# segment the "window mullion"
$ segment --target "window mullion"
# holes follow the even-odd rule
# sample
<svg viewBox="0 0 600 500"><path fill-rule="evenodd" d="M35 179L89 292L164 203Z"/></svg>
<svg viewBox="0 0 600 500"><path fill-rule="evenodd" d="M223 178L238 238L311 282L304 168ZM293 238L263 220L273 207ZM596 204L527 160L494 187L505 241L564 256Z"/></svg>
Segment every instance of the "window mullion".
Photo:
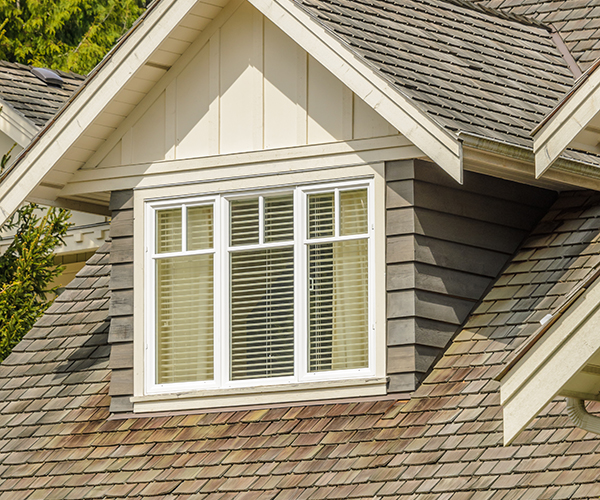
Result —
<svg viewBox="0 0 600 500"><path fill-rule="evenodd" d="M264 216L264 196L259 196L259 245L263 245L264 243L264 232L265 227Z"/></svg>
<svg viewBox="0 0 600 500"><path fill-rule="evenodd" d="M221 247L219 252L220 260L219 276L222 284L220 298L221 312L220 317L222 321L221 328L219 332L221 349L220 378L220 386L224 386L230 383L231 316L230 291L230 255L227 249L230 239L231 228L230 223L230 213L228 201L221 197L219 206L220 212L220 219L218 226L222 234L219 240Z"/></svg>
<svg viewBox="0 0 600 500"><path fill-rule="evenodd" d="M334 237L337 238L340 236L340 192L338 188L336 188L334 198Z"/></svg>
<svg viewBox="0 0 600 500"><path fill-rule="evenodd" d="M187 206L183 204L182 208L182 212L181 225L182 223L181 232L181 251L186 253L188 249L187 240Z"/></svg>
<svg viewBox="0 0 600 500"><path fill-rule="evenodd" d="M307 223L306 210L306 194L300 189L296 189L294 193L294 225L295 229L294 238L294 251L295 267L294 280L297 285L295 288L294 321L295 325L294 335L295 363L295 380L302 381L306 375L307 331L306 312L307 288L306 257L305 244Z"/></svg>

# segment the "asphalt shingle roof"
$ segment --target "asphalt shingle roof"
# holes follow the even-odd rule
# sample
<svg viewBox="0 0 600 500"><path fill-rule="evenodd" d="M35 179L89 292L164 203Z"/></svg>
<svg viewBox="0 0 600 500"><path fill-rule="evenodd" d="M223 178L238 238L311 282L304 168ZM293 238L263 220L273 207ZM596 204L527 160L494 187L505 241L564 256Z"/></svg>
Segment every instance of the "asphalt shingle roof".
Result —
<svg viewBox="0 0 600 500"><path fill-rule="evenodd" d="M433 371L408 403L390 399L240 410L109 419L108 281L110 271L108 245L104 245L0 368L0 499L162 498L171 500L368 498L414 500L597 499L600 456L600 438L571 426L561 401L550 404L511 447L502 447L502 422L497 375L513 350L539 327L539 319L561 303L562 299L600 264L600 196L593 192L564 193L536 228Z"/></svg>
<svg viewBox="0 0 600 500"><path fill-rule="evenodd" d="M84 77L70 72L54 71L65 81L62 87L48 85L31 73L31 67L20 64L0 61L0 104L7 104L20 113L30 121L39 127L43 126L48 120L54 116L72 94L84 81Z"/></svg>
<svg viewBox="0 0 600 500"><path fill-rule="evenodd" d="M482 10L475 5L465 1L409 0L398 2L391 0L296 0L312 15L387 78L403 93L417 103L440 124L454 132L462 131L531 148L530 132L552 109L573 84L573 76L547 30L532 22L514 20L504 15Z"/></svg>
<svg viewBox="0 0 600 500"><path fill-rule="evenodd" d="M537 0L480 0L480 2L488 7L515 14L519 14L546 24L550 24L556 28L565 42L569 50L583 71L589 68L592 63L600 57L600 4L595 0L567 0L559 1Z"/></svg>

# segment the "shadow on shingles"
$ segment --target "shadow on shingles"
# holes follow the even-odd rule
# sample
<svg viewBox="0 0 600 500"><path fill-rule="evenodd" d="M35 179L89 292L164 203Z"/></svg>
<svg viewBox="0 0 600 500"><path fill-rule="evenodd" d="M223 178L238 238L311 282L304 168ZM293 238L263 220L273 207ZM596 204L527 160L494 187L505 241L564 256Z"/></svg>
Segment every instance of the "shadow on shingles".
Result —
<svg viewBox="0 0 600 500"><path fill-rule="evenodd" d="M95 328L95 332L81 345L73 349L68 355L65 360L59 363L52 372L57 375L74 374L81 372L85 373L98 368L107 361L110 355L110 346L108 343L108 334L110 323L109 319ZM82 376L80 382L84 381L86 377ZM70 380L72 384L78 381Z"/></svg>

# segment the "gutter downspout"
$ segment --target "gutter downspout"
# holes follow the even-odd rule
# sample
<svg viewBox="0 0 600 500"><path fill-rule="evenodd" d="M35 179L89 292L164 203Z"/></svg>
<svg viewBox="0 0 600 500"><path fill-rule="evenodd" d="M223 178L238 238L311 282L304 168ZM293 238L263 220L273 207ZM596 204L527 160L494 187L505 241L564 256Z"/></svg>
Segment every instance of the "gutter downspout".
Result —
<svg viewBox="0 0 600 500"><path fill-rule="evenodd" d="M568 397L566 399L566 410L571 420L577 427L592 433L600 434L600 417L592 415L586 411L584 400Z"/></svg>

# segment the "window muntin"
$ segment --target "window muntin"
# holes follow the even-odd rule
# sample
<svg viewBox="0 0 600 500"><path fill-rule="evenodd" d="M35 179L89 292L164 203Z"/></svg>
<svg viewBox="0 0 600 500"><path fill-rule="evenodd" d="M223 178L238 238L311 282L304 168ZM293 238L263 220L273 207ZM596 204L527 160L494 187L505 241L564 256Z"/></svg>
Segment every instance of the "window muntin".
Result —
<svg viewBox="0 0 600 500"><path fill-rule="evenodd" d="M224 195L178 202L157 202L148 204L155 222L149 251L155 294L148 297L154 309L155 325L149 321L146 393L186 390L249 386L318 380L333 380L374 375L374 332L369 287L369 274L372 239L371 182L362 181L315 187L302 186L284 191L267 191L251 195ZM181 316L167 317L171 310L163 304L176 303ZM162 233L169 236L169 246L159 241ZM185 336L195 330L200 333L194 341ZM174 228L180 219L184 231ZM165 273L165 268L175 276L171 279ZM186 307L194 312L186 317Z"/></svg>

